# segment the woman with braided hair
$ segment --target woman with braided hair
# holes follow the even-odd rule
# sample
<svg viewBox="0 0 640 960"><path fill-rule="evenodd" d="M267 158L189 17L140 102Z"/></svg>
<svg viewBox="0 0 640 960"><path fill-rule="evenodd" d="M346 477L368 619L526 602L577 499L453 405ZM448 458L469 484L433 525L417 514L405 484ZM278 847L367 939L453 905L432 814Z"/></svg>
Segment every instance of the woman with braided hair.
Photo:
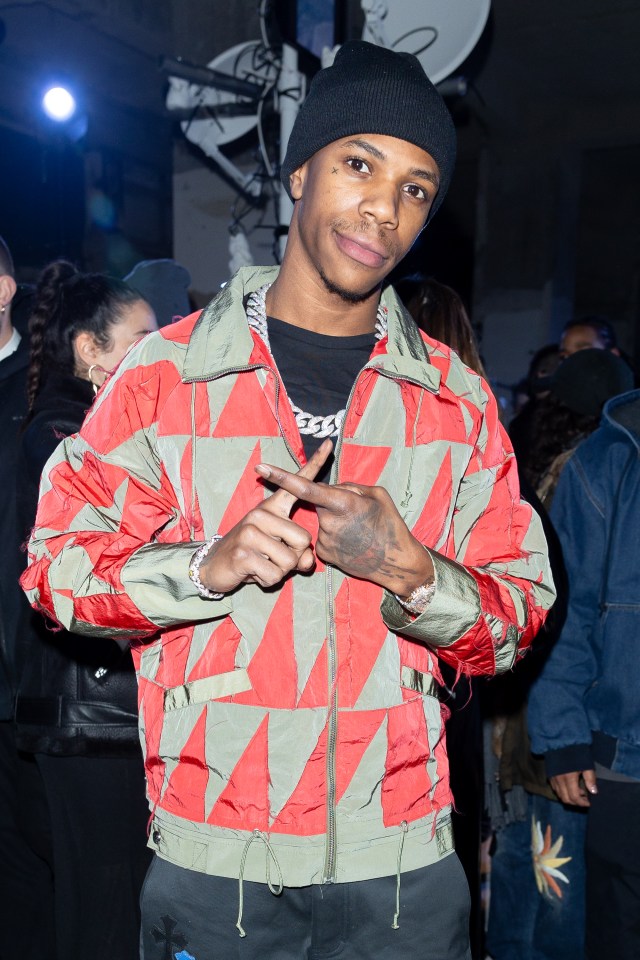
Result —
<svg viewBox="0 0 640 960"><path fill-rule="evenodd" d="M34 761L32 771L50 821L30 825L32 844L51 869L55 917L56 957L131 960L137 957L139 928L138 896L149 858L146 846L146 807L142 762L137 731L136 681L130 653L113 639L80 637L47 624L25 604L20 650L20 679L16 705L17 746ZM97 274L81 274L70 264L60 260L46 267L38 282L30 323L31 347L27 384L29 412L22 437L18 492L18 518L23 541L34 523L41 470L61 439L78 431L97 391L136 340L158 327L152 310L139 294L121 281Z"/></svg>
<svg viewBox="0 0 640 960"><path fill-rule="evenodd" d="M122 281L99 274L81 274L71 263L61 260L49 264L40 276L30 320L31 350L28 384L29 407L32 411L35 399L45 381L47 368L91 382L96 391L113 371L133 343L149 332L157 329L157 322L152 309L139 293Z"/></svg>

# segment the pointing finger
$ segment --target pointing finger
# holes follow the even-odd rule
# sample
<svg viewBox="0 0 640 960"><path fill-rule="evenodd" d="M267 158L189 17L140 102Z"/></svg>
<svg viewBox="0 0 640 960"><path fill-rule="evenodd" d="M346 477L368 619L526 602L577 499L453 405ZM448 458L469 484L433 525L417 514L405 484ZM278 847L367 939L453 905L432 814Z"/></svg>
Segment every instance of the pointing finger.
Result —
<svg viewBox="0 0 640 960"><path fill-rule="evenodd" d="M273 473L300 483L298 490L306 490L309 485L311 489L318 486L312 483L332 452L334 443L327 438L297 473L293 474L275 467L260 464L254 469L264 478L275 484L280 488L265 502L283 516L289 516L296 502L300 499L305 499L313 503L308 497L301 498L296 489L279 482Z"/></svg>
<svg viewBox="0 0 640 960"><path fill-rule="evenodd" d="M301 472L294 474L275 466L264 464L260 464L255 468L258 473L267 480L280 488L273 497L287 496L292 504L297 501L304 501L318 507L322 507L339 512L344 505L344 495L339 492L340 488L321 483L305 478Z"/></svg>

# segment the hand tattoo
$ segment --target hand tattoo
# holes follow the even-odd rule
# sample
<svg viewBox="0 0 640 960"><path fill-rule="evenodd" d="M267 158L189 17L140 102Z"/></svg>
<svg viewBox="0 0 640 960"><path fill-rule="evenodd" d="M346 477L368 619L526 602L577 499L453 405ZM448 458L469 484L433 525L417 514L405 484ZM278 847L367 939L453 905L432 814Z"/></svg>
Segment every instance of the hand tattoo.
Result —
<svg viewBox="0 0 640 960"><path fill-rule="evenodd" d="M332 548L336 556L341 558L343 564L360 576L366 577L374 573L384 574L395 567L389 559L399 548L393 523L382 523L377 503L372 503L365 512L352 520L347 519L344 525L334 531Z"/></svg>

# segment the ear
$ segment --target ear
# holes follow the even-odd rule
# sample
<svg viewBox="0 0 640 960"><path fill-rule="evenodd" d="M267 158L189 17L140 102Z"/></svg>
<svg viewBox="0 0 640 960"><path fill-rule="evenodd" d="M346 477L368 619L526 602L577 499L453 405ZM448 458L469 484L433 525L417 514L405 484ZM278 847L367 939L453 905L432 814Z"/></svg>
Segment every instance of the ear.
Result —
<svg viewBox="0 0 640 960"><path fill-rule="evenodd" d="M305 178L307 164L306 162L290 175L290 187L293 200L299 200L302 196L304 182Z"/></svg>
<svg viewBox="0 0 640 960"><path fill-rule="evenodd" d="M81 364L88 367L96 362L96 358L100 352L97 344L91 333L84 331L76 336L73 343L74 351Z"/></svg>
<svg viewBox="0 0 640 960"><path fill-rule="evenodd" d="M2 274L0 277L0 307L7 307L11 302L15 294L17 287L14 278L7 274Z"/></svg>

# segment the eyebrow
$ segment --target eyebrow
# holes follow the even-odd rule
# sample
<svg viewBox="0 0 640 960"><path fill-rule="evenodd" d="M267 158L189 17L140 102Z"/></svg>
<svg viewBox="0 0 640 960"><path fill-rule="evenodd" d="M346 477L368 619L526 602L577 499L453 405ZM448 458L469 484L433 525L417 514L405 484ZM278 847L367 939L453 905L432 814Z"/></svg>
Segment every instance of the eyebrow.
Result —
<svg viewBox="0 0 640 960"><path fill-rule="evenodd" d="M354 138L344 142L340 145L346 148L351 147L355 147L362 150L378 160L385 161L388 156L368 141L361 138ZM413 168L408 172L411 177L425 180L436 187L439 187L439 176L433 171L420 168Z"/></svg>

